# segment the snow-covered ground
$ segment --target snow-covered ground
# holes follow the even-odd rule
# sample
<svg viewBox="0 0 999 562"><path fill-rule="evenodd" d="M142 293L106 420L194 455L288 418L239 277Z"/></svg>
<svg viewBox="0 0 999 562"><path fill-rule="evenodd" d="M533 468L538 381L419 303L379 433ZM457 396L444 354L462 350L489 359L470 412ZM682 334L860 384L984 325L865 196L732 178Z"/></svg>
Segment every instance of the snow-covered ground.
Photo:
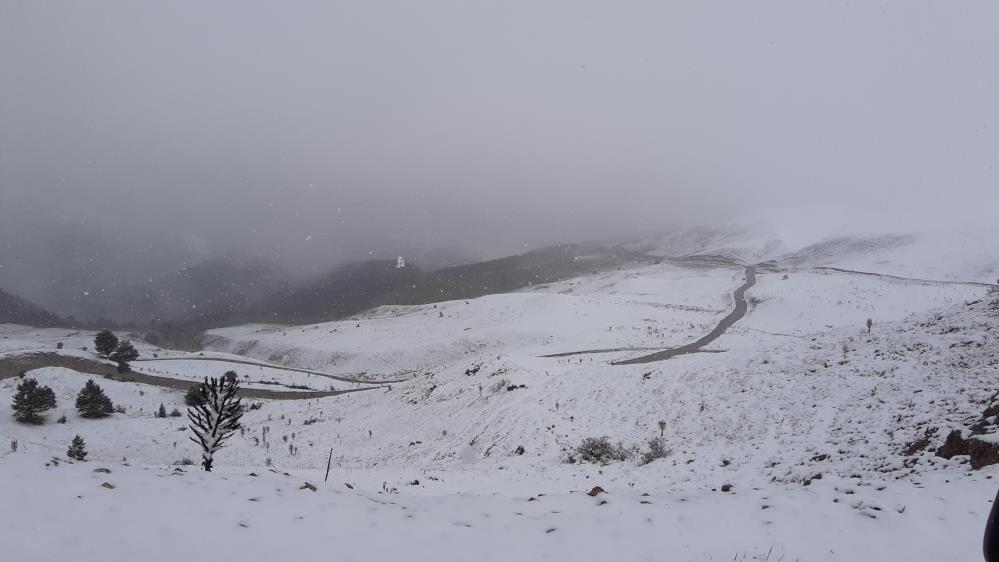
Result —
<svg viewBox="0 0 999 562"><path fill-rule="evenodd" d="M510 353L528 356L599 347L673 346L684 343L691 333L709 330L730 307L730 291L742 282L742 268L721 269L685 268L666 264L597 274L520 292L419 306L385 306L346 321L296 327L257 325L211 330L207 342L208 348L301 367L395 371L416 368L431 368L462 361Z"/></svg>
<svg viewBox="0 0 999 562"><path fill-rule="evenodd" d="M172 561L194 557L201 560L433 560L437 561L580 560L871 560L976 560L982 524L995 483L978 474L952 482L936 474L919 484L900 482L884 487L831 478L800 490L772 486L729 493L700 492L671 493L640 486L615 488L595 497L570 489L548 494L452 493L443 483L436 494L384 494L372 489L347 489L345 475L335 474L324 485L321 472L286 474L260 469L207 474L186 468L124 466L115 462L53 463L41 455L23 453L0 456L0 495L6 507L0 513L8 560L55 560L72 551L74 559ZM318 489L302 489L307 481Z"/></svg>
<svg viewBox="0 0 999 562"><path fill-rule="evenodd" d="M950 429L964 428L988 406L999 380L999 311L985 286L926 283L798 268L762 273L749 293L750 312L704 352L644 365L612 366L609 361L643 353L623 351L552 358L543 355L588 349L670 347L696 340L730 310L732 290L744 281L741 267L682 266L668 262L587 276L516 293L420 306L383 307L345 321L306 326L240 326L211 331L205 356L254 359L331 373L366 372L384 375L418 368L411 380L368 392L311 400L268 401L242 418L246 429L216 455L217 473L173 472L172 462L199 456L184 430L184 418L153 418L157 406L184 409L181 392L104 379L97 381L126 412L101 420L80 419L71 403L88 376L65 369L39 369L28 374L54 389L59 405L43 426L27 426L0 415L0 438L20 445L0 458L0 502L39 505L37 511L4 510L0 526L19 560L48 560L73 545L117 559L174 559L195 552L219 559L231 548L244 560L300 559L385 560L608 560L975 560L995 485L996 467L970 471L966 456L945 460L932 455ZM186 359L135 364L137 369L190 380L232 369L252 379L324 387L308 374L199 359L198 355L143 348L139 351ZM670 455L644 466L634 459L605 466L564 462L583 438L605 435L638 452L661 433ZM0 351L46 349L64 340L64 353L82 353L92 335L4 326ZM89 462L45 466L47 458L61 457L75 433L88 440ZM0 380L0 408L7 408L18 378ZM112 534L128 517L151 522L134 533ZM333 466L328 484L321 481L332 448ZM583 493L597 484L608 492L591 498ZM69 524L90 515L94 526ZM197 529L212 529L208 546ZM307 480L319 490L299 490Z"/></svg>

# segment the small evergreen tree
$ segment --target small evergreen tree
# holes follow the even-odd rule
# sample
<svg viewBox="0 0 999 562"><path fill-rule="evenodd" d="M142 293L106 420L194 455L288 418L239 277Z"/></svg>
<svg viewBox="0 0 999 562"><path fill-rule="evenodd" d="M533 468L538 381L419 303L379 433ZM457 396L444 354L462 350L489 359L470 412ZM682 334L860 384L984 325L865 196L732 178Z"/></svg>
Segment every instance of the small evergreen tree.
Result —
<svg viewBox="0 0 999 562"><path fill-rule="evenodd" d="M67 455L71 460L84 461L87 454L85 447L85 443L81 436L76 435L73 439L67 451Z"/></svg>
<svg viewBox="0 0 999 562"><path fill-rule="evenodd" d="M129 340L122 340L117 346L114 351L110 354L109 359L118 363L117 371L121 373L125 373L130 371L129 363L139 357L139 354Z"/></svg>
<svg viewBox="0 0 999 562"><path fill-rule="evenodd" d="M203 383L198 382L191 386L185 395L185 404L190 407L204 405L202 389Z"/></svg>
<svg viewBox="0 0 999 562"><path fill-rule="evenodd" d="M39 386L37 380L32 378L26 378L17 387L12 405L15 419L20 422L39 424L43 423L43 419L39 414L56 406L55 394L49 386Z"/></svg>
<svg viewBox="0 0 999 562"><path fill-rule="evenodd" d="M239 422L243 412L238 394L239 384L236 378L224 377L220 379L206 378L204 383L200 385L201 405L191 407L188 411L188 416L191 422L190 427L194 435L190 439L202 447L202 465L206 471L211 471L213 463L213 455L240 426Z"/></svg>
<svg viewBox="0 0 999 562"><path fill-rule="evenodd" d="M115 350L119 343L118 339L110 330L101 330L96 336L94 342L95 346L95 350L100 357L108 358Z"/></svg>
<svg viewBox="0 0 999 562"><path fill-rule="evenodd" d="M159 408L156 413L156 417L161 418L165 418L167 417L167 413L164 405L161 403Z"/></svg>
<svg viewBox="0 0 999 562"><path fill-rule="evenodd" d="M106 417L115 411L112 402L104 393L101 387L92 380L94 379L89 379L78 394L75 405L80 415L86 418L95 418Z"/></svg>

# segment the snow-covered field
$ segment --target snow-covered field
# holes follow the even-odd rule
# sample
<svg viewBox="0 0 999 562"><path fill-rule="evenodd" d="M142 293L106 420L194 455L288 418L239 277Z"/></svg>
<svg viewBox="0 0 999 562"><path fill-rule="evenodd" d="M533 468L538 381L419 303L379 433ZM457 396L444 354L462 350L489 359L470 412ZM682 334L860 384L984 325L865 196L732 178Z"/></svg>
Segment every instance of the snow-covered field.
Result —
<svg viewBox="0 0 999 562"><path fill-rule="evenodd" d="M414 368L432 368L478 358L512 353L529 356L591 348L659 346L669 347L684 343L692 333L709 330L728 310L731 290L742 282L742 268L718 269L690 268L662 265L596 274L521 292L419 306L384 306L347 321L297 327L256 325L211 330L207 342L208 348L301 367L395 371Z"/></svg>
<svg viewBox="0 0 999 562"><path fill-rule="evenodd" d="M903 481L882 489L833 478L802 489L768 487L725 494L712 492L668 493L649 487L620 487L594 497L570 489L548 494L453 493L443 483L435 494L382 494L373 489L347 488L345 475L334 474L325 485L319 471L284 474L261 469L206 474L195 470L132 466L96 461L56 465L39 455L13 454L0 458L0 494L6 507L0 514L8 560L54 560L71 551L78 560L325 560L360 561L376 560L495 561L522 560L936 560L976 560L981 528L995 483L978 474L949 482L935 474L918 485ZM308 481L318 490L301 489Z"/></svg>
<svg viewBox="0 0 999 562"><path fill-rule="evenodd" d="M996 485L995 466L972 472L965 455L946 460L932 455L951 429L966 428L989 405L999 380L999 311L985 286L917 282L798 268L762 273L749 293L750 312L704 352L644 365L612 366L608 362L644 353L629 350L546 359L544 355L589 349L673 347L699 338L731 309L731 291L743 282L742 268L687 266L668 263L600 273L516 293L420 306L383 307L349 320L306 326L245 325L211 331L205 356L253 359L333 373L363 372L385 375L418 368L410 380L368 392L299 401L267 401L243 417L245 430L216 455L217 473L203 474L189 466L175 473L172 462L199 457L181 418L153 418L157 406L184 409L181 392L102 378L98 382L125 412L102 420L82 420L72 410L73 397L89 376L55 367L29 373L55 390L59 404L42 427L18 424L8 415L0 416L0 502L37 508L3 511L0 527L17 560L48 560L72 547L119 559L175 560L195 552L206 558L325 560L801 560L941 561L978 559L981 531ZM282 369L203 361L196 355L144 348L139 352L187 359L135 364L137 370L189 380L234 369L241 377L321 388L334 381ZM661 433L670 455L642 466L637 458L604 466L564 462L584 437L605 436L638 452ZM65 347L64 352L82 354L92 335L9 326L0 328L0 352ZM75 433L87 439L89 462L44 466L51 456L61 457ZM7 408L18 379L0 380L0 408ZM132 533L110 533L134 517L150 523ZM329 483L322 478L332 448L333 462ZM593 498L583 493L598 485L607 491ZM318 490L299 489L306 480Z"/></svg>

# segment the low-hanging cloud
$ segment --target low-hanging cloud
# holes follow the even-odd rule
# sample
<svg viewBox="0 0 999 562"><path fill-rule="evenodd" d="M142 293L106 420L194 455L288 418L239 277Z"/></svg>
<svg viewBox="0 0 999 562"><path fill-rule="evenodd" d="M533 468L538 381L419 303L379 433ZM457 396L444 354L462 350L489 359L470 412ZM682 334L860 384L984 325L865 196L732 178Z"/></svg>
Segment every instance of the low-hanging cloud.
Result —
<svg viewBox="0 0 999 562"><path fill-rule="evenodd" d="M72 260L78 275L92 260L85 243L54 256L44 242L56 232L94 232L119 242L120 255L100 257L98 265L137 279L209 256L238 255L272 260L307 272L368 255L388 256L416 249L450 249L457 255L493 256L548 243L616 236L731 218L772 206L852 204L889 210L940 209L955 201L996 206L995 166L999 144L999 36L994 31L999 5L984 1L949 4L900 1L858 3L762 2L168 2L39 2L8 0L0 4L0 233L5 237L0 282L39 296L38 272L61 272L45 260Z"/></svg>

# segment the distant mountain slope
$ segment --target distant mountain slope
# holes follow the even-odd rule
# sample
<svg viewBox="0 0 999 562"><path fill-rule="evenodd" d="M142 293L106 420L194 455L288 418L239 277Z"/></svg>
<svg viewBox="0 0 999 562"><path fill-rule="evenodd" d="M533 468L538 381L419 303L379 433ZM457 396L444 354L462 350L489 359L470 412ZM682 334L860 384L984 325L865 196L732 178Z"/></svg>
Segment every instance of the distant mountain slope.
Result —
<svg viewBox="0 0 999 562"><path fill-rule="evenodd" d="M244 314L257 302L288 283L274 268L263 264L239 261L214 260L183 268L175 273L150 282L147 286L136 287L128 291L117 305L114 318L147 326L153 323L184 324L215 321L237 314Z"/></svg>
<svg viewBox="0 0 999 562"><path fill-rule="evenodd" d="M396 269L394 261L370 261L344 265L304 285L277 292L264 299L252 308L253 316L288 322L312 322L342 318L377 306L391 304L421 304L474 297L517 290L532 285L551 282L609 267L613 267L637 259L634 254L619 248L579 245L564 245L546 248L510 257L429 271L410 266Z"/></svg>
<svg viewBox="0 0 999 562"><path fill-rule="evenodd" d="M29 301L0 289L0 323L21 324L42 327L54 326L60 323L60 318L41 307Z"/></svg>
<svg viewBox="0 0 999 562"><path fill-rule="evenodd" d="M928 221L921 223L889 223L890 217L860 217L858 213L871 211L831 210L824 213L802 211L735 222L725 227L680 229L664 233L634 248L662 256L719 255L744 263L775 262L786 267L806 267L829 266L908 277L995 283L999 275L999 228L994 225L968 224L947 225Z"/></svg>

